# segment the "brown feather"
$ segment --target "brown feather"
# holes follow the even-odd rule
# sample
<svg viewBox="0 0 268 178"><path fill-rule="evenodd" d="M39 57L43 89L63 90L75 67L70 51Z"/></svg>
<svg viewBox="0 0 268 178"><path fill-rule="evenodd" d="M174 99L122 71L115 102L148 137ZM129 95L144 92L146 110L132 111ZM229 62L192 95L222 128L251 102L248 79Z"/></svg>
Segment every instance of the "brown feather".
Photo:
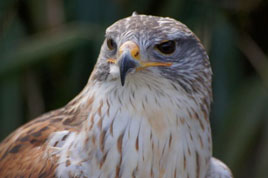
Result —
<svg viewBox="0 0 268 178"><path fill-rule="evenodd" d="M81 124L86 118L88 110L87 106L76 105L80 97L78 94L78 97L62 108L45 114L37 118L22 126L15 131L11 134L4 140L0 144L0 177L55 177L55 170L57 166L57 162L58 158L54 156L50 157L46 157L47 149L47 140L51 134L57 131L67 130L74 131L78 131Z"/></svg>

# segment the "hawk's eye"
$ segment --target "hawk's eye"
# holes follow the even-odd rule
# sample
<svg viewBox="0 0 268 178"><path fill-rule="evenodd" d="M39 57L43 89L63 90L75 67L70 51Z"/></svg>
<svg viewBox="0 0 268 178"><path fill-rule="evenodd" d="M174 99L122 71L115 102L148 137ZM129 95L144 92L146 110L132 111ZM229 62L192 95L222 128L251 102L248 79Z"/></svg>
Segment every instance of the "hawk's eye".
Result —
<svg viewBox="0 0 268 178"><path fill-rule="evenodd" d="M114 40L112 39L107 39L107 45L110 50L114 50L116 48L116 44Z"/></svg>
<svg viewBox="0 0 268 178"><path fill-rule="evenodd" d="M161 43L157 45L156 46L156 47L161 53L166 54L172 54L175 50L176 46L175 41L169 40L170 41L166 41Z"/></svg>

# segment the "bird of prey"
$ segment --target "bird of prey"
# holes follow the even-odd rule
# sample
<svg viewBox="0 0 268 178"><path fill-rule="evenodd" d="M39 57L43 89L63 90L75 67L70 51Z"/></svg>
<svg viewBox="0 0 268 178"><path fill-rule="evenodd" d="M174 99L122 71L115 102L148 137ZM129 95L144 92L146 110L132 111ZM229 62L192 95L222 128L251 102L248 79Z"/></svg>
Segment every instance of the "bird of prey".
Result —
<svg viewBox="0 0 268 178"><path fill-rule="evenodd" d="M107 28L104 41L96 64L87 84L80 94L62 108L45 114L20 127L0 143L0 177L55 177L126 178L134 177L139 178L151 177L156 178L232 178L230 170L220 161L212 157L212 142L209 116L212 93L211 85L212 73L207 53L196 36L183 24L171 18L133 14L132 16L119 20Z"/></svg>

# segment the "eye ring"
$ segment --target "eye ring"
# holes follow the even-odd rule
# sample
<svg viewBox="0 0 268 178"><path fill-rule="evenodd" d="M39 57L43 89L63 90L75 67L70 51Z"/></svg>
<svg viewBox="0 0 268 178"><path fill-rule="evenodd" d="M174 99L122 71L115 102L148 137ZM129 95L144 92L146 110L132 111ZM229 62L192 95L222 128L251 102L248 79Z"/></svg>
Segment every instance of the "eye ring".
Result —
<svg viewBox="0 0 268 178"><path fill-rule="evenodd" d="M115 42L112 38L108 39L107 40L107 45L110 50L112 50L116 49L117 46Z"/></svg>
<svg viewBox="0 0 268 178"><path fill-rule="evenodd" d="M176 47L176 45L175 41L171 40L167 40L169 41L165 41L161 43L156 45L156 49L160 51L162 53L166 55L170 55L171 54L175 51Z"/></svg>

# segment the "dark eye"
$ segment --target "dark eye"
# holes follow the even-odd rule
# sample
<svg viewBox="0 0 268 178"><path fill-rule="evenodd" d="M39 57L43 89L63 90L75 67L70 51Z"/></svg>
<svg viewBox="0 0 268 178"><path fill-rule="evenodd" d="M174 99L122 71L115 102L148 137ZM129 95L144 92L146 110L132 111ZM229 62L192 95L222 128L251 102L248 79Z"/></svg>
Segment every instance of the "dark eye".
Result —
<svg viewBox="0 0 268 178"><path fill-rule="evenodd" d="M116 48L116 44L114 40L112 39L107 39L107 45L110 50L114 50Z"/></svg>
<svg viewBox="0 0 268 178"><path fill-rule="evenodd" d="M172 54L175 50L176 46L175 41L169 40L171 41L166 41L161 43L157 45L156 46L156 47L161 53L166 54Z"/></svg>

